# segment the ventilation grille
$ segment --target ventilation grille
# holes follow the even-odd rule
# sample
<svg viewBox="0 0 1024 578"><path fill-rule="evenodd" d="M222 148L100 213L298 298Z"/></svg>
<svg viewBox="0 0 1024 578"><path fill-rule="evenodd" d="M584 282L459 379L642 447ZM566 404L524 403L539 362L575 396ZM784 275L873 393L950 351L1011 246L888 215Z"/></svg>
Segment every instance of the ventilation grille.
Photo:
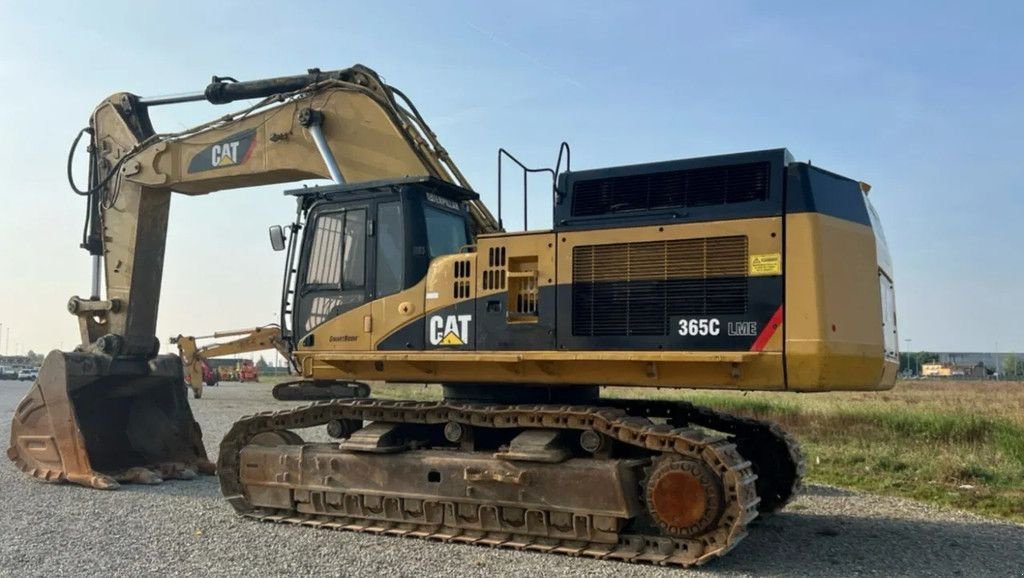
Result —
<svg viewBox="0 0 1024 578"><path fill-rule="evenodd" d="M455 261L453 264L453 276L457 279L471 278L471 265L470 261L466 260L464 261Z"/></svg>
<svg viewBox="0 0 1024 578"><path fill-rule="evenodd" d="M602 245L577 246L573 251L573 336L662 336L668 334L670 318L676 317L746 314L748 300L747 265L747 237L735 236Z"/></svg>
<svg viewBox="0 0 1024 578"><path fill-rule="evenodd" d="M510 258L508 264L508 301L507 308L509 321L538 322L538 302L539 298L538 279L538 259L535 255Z"/></svg>
<svg viewBox="0 0 1024 578"><path fill-rule="evenodd" d="M766 162L753 163L701 168L577 181L573 185L572 215L577 217L656 209L683 208L767 200L769 188L770 165Z"/></svg>
<svg viewBox="0 0 1024 578"><path fill-rule="evenodd" d="M465 299L470 297L471 290L470 287L471 268L470 261L455 261L453 265L453 275L455 279L453 283L453 297L456 299Z"/></svg>
<svg viewBox="0 0 1024 578"><path fill-rule="evenodd" d="M500 247L491 247L488 251L488 268L483 271L482 288L485 290L502 290L506 288L506 248L502 246Z"/></svg>

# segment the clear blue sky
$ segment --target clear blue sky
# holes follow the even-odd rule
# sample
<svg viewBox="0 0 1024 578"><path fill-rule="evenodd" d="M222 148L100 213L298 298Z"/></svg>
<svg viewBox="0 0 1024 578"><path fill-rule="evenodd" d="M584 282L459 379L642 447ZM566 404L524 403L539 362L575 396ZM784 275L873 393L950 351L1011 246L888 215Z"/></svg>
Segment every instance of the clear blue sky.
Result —
<svg viewBox="0 0 1024 578"><path fill-rule="evenodd" d="M504 146L532 164L551 164L561 139L572 143L574 167L584 168L785 146L799 158L870 183L895 259L901 338L923 350L1024 350L1022 247L1024 160L1024 3L855 2L839 7L817 2L550 2L137 2L0 2L0 186L5 204L0 216L3 271L0 286L0 323L12 328L12 346L41 351L75 345L78 326L63 308L68 296L89 291L88 256L78 248L83 205L66 187L64 169L68 145L97 102L116 90L152 95L200 90L214 73L248 79L364 63L411 96L484 199L494 206L496 148ZM295 207L275 187L196 198L174 197L159 337L271 323L277 310L281 261L267 246L266 226L288 221ZM206 104L155 111L157 130L178 130L228 112ZM548 226L551 217L538 192L530 226Z"/></svg>

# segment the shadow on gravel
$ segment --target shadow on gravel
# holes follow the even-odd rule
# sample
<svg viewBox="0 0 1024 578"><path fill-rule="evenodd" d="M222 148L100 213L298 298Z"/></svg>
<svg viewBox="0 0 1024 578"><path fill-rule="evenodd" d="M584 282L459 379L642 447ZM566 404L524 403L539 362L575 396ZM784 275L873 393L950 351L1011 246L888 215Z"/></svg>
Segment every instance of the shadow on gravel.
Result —
<svg viewBox="0 0 1024 578"><path fill-rule="evenodd" d="M137 484L123 484L118 492L149 494L164 496L177 496L194 498L199 497L213 497L220 498L221 495L217 476L207 476L203 475L191 480L167 480L160 484L153 485Z"/></svg>
<svg viewBox="0 0 1024 578"><path fill-rule="evenodd" d="M785 576L825 575L836 576L867 575L896 576L1015 576L1024 571L1024 526L984 521L953 522L840 515L822 515L798 511L781 513L754 523L747 538L725 557L698 569L698 573L712 575L716 573ZM217 478L205 476L197 480L168 482L158 486L126 486L127 491L177 498L213 498L221 500ZM665 569L608 562L627 575L662 575ZM830 496L857 495L837 488L811 486L806 490L809 495ZM303 540L297 533L295 540Z"/></svg>
<svg viewBox="0 0 1024 578"><path fill-rule="evenodd" d="M747 538L727 556L704 567L708 572L723 571L776 575L915 575L966 576L1017 575L1024 570L1024 527L1007 524L980 522L953 522L845 516L828 516L795 512L778 514L755 524Z"/></svg>

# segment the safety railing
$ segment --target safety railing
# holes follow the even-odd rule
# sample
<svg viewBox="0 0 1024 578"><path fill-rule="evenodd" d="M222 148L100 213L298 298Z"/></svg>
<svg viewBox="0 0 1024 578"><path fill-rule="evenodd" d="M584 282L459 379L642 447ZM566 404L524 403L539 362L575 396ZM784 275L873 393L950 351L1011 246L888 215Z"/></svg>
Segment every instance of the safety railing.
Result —
<svg viewBox="0 0 1024 578"><path fill-rule="evenodd" d="M522 170L523 194L522 198L523 212L523 229L528 231L529 175L539 173L547 173L551 175L552 183L552 203L559 204L564 196L564 192L558 189L557 178L561 171L563 154L566 162L566 172L571 171L571 151L568 143L563 141L560 146L555 168L532 168L527 166L504 148L498 148L498 219L500 228L504 231L503 214L503 160L506 158L514 163Z"/></svg>

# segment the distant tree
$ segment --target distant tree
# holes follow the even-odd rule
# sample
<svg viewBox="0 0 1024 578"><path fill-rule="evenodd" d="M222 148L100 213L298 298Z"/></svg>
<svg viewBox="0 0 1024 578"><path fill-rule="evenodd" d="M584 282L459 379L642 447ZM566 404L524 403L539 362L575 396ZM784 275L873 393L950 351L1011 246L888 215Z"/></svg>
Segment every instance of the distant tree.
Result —
<svg viewBox="0 0 1024 578"><path fill-rule="evenodd" d="M41 354L38 354L31 350L27 351L27 357L30 363L41 363L45 357Z"/></svg>
<svg viewBox="0 0 1024 578"><path fill-rule="evenodd" d="M909 372L917 374L921 372L922 365L938 361L938 355L931 352L905 352L900 354L900 372Z"/></svg>
<svg viewBox="0 0 1024 578"><path fill-rule="evenodd" d="M261 355L257 361L256 366L259 371L263 371L267 369L269 365L265 358Z"/></svg>
<svg viewBox="0 0 1024 578"><path fill-rule="evenodd" d="M1005 356L1002 360L1002 372L1001 377L1017 379L1024 378L1024 359L1014 356Z"/></svg>
<svg viewBox="0 0 1024 578"><path fill-rule="evenodd" d="M899 353L899 372L904 373L913 372L915 369L914 364L914 360L911 353L904 352Z"/></svg>

